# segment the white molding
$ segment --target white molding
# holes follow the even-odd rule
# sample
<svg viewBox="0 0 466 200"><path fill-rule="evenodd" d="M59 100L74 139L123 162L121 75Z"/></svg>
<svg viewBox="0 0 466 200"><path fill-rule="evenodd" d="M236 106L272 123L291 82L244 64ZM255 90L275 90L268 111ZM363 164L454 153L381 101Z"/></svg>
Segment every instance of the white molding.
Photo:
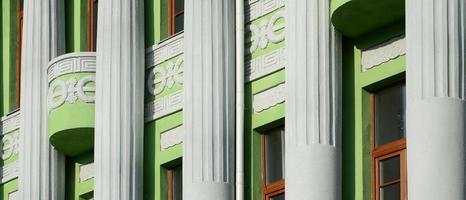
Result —
<svg viewBox="0 0 466 200"><path fill-rule="evenodd" d="M285 89L286 91L285 83L282 83L278 85L266 90L256 94L253 97L253 108L255 112L255 113L259 113L270 108L275 106L281 103L285 102Z"/></svg>
<svg viewBox="0 0 466 200"><path fill-rule="evenodd" d="M18 161L14 161L16 162L11 163L0 168L0 172L1 182L2 184L14 179L18 177L19 173L19 168Z"/></svg>
<svg viewBox="0 0 466 200"><path fill-rule="evenodd" d="M1 118L2 128L1 132L3 133L1 134L8 133L17 129L19 129L20 125L20 110L18 110L14 112L9 114L8 115Z"/></svg>
<svg viewBox="0 0 466 200"><path fill-rule="evenodd" d="M397 37L383 43L362 51L361 56L361 60L362 72L372 68L406 54L406 45L405 36L400 36L402 37Z"/></svg>
<svg viewBox="0 0 466 200"><path fill-rule="evenodd" d="M248 5L245 6L245 18L246 22L249 22L254 20L274 11L279 8L283 7L285 4L285 0L249 0Z"/></svg>
<svg viewBox="0 0 466 200"><path fill-rule="evenodd" d="M17 189L16 191L14 191L8 194L8 200L19 200L19 193Z"/></svg>
<svg viewBox="0 0 466 200"><path fill-rule="evenodd" d="M246 32L251 32L251 46L249 47L247 52L251 54L260 49L267 49L269 42L277 44L285 40L285 32L277 33L277 32L282 30L286 27L285 23L276 24L281 19L285 19L286 11L281 10L272 15L271 19L263 19L257 24L249 24L246 28Z"/></svg>
<svg viewBox="0 0 466 200"><path fill-rule="evenodd" d="M249 82L255 80L264 76L272 73L285 67L285 50L284 48L280 48L267 54L262 56L260 56L251 60L246 62L245 67L245 82Z"/></svg>
<svg viewBox="0 0 466 200"><path fill-rule="evenodd" d="M89 164L80 165L79 168L79 177L80 183L84 182L93 178L94 178L94 163L87 163Z"/></svg>
<svg viewBox="0 0 466 200"><path fill-rule="evenodd" d="M178 91L176 92L160 98L148 103L146 103L145 108L144 116L145 120L143 121L148 122L157 119L164 116L182 109L183 99L183 93L182 91Z"/></svg>
<svg viewBox="0 0 466 200"><path fill-rule="evenodd" d="M183 141L184 130L182 125L177 127L176 127L161 133L160 138L160 147L161 151L163 151L169 149L169 148L182 143Z"/></svg>
<svg viewBox="0 0 466 200"><path fill-rule="evenodd" d="M174 62L170 61L163 65L159 65L146 72L147 73L146 78L147 76L146 83L146 88L149 93L153 95L157 95L163 92L166 88L170 89L176 84L183 84L183 77L184 67L183 69L184 57L180 57Z"/></svg>
<svg viewBox="0 0 466 200"><path fill-rule="evenodd" d="M169 59L179 55L183 53L183 43L184 35L185 34L181 33L168 39L160 43L146 49L145 67L146 69L157 65Z"/></svg>
<svg viewBox="0 0 466 200"><path fill-rule="evenodd" d="M49 62L47 73L49 83L58 77L66 74L82 72L96 72L96 56L95 52L79 52L77 53L72 53L63 55L56 58Z"/></svg>
<svg viewBox="0 0 466 200"><path fill-rule="evenodd" d="M96 79L95 75L88 75L78 79L71 77L66 80L56 80L52 82L49 86L48 95L48 106L49 112L61 106L66 102L72 104L76 103L78 99L85 103L95 103L95 78ZM89 95L93 93L94 95Z"/></svg>

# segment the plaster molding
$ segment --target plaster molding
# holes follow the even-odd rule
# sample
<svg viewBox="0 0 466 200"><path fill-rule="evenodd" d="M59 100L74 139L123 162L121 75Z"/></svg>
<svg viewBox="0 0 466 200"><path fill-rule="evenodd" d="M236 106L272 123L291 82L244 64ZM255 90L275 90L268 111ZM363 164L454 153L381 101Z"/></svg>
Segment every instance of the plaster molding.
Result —
<svg viewBox="0 0 466 200"><path fill-rule="evenodd" d="M283 7L285 4L285 0L249 0L247 5L245 7L245 18L246 22L254 21L254 20L274 11L279 8Z"/></svg>
<svg viewBox="0 0 466 200"><path fill-rule="evenodd" d="M163 151L169 149L169 148L182 143L183 141L184 130L182 126L177 126L179 127L176 127L161 133L160 138L160 147L161 151Z"/></svg>
<svg viewBox="0 0 466 200"><path fill-rule="evenodd" d="M1 182L2 184L12 180L18 177L19 175L19 166L18 161L14 161L16 162L11 163L0 168L0 172Z"/></svg>
<svg viewBox="0 0 466 200"><path fill-rule="evenodd" d="M361 61L362 71L365 71L384 63L399 57L406 54L406 42L404 36L400 36L402 37L397 37L383 43L362 51L361 54Z"/></svg>
<svg viewBox="0 0 466 200"><path fill-rule="evenodd" d="M183 65L184 61L183 57L179 57L175 62L169 61L165 64L163 66L159 65L154 67L153 69L148 72L146 83L146 88L151 95L157 95L161 93L166 89L170 89L176 84L183 84Z"/></svg>
<svg viewBox="0 0 466 200"><path fill-rule="evenodd" d="M66 74L76 73L83 72L96 72L96 63L95 52L79 52L77 53L71 53L60 56L52 60L49 65L47 72L48 79L49 83L56 78Z"/></svg>
<svg viewBox="0 0 466 200"><path fill-rule="evenodd" d="M285 67L285 50L284 48L280 48L267 54L253 59L246 62L245 67L245 82L249 82L255 80L272 73Z"/></svg>
<svg viewBox="0 0 466 200"><path fill-rule="evenodd" d="M281 42L285 40L285 33L276 33L279 31L285 29L285 23L276 24L278 21L285 18L285 11L278 11L269 19L262 19L258 25L254 24L247 25L247 32L251 32L251 45L248 50L249 53L253 53L258 50L267 48L269 41L276 44Z"/></svg>
<svg viewBox="0 0 466 200"><path fill-rule="evenodd" d="M15 191L8 194L8 200L19 200L19 194L18 190Z"/></svg>
<svg viewBox="0 0 466 200"><path fill-rule="evenodd" d="M146 49L146 58L145 65L146 69L160 64L166 61L183 53L183 47L184 35L185 34L181 33L151 47Z"/></svg>
<svg viewBox="0 0 466 200"><path fill-rule="evenodd" d="M95 75L89 75L83 77L79 79L72 77L66 80L56 80L51 83L49 88L48 95L48 104L49 112L61 106L66 102L70 104L73 104L80 100L85 103L94 103L95 99L95 95L90 95L95 93Z"/></svg>
<svg viewBox="0 0 466 200"><path fill-rule="evenodd" d="M82 183L93 178L94 178L94 163L92 162L93 163L84 164L79 166L79 182Z"/></svg>
<svg viewBox="0 0 466 200"><path fill-rule="evenodd" d="M178 91L163 97L159 98L154 101L145 104L144 121L147 122L154 120L175 112L182 109L183 103L183 93L182 91Z"/></svg>
<svg viewBox="0 0 466 200"><path fill-rule="evenodd" d="M19 140L20 135L19 131L12 131L14 132L9 132L1 135L1 160L5 161L9 159L14 155L17 155L19 151Z"/></svg>
<svg viewBox="0 0 466 200"><path fill-rule="evenodd" d="M5 134L20 128L20 110L18 110L14 112L9 114L8 115L1 118L2 128L1 133L4 134Z"/></svg>
<svg viewBox="0 0 466 200"><path fill-rule="evenodd" d="M285 96L286 90L285 83L282 83L278 85L261 92L254 95L253 98L253 106L255 113L259 113L270 108L282 103L285 102Z"/></svg>

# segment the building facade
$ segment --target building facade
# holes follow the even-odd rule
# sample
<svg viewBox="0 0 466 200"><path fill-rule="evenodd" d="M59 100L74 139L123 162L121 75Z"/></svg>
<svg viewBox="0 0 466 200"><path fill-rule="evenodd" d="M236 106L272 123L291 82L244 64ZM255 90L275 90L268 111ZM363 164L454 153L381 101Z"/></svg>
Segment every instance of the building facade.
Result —
<svg viewBox="0 0 466 200"><path fill-rule="evenodd" d="M386 0L374 1L352 0L41 0L1 0L0 73L1 154L0 169L0 199L9 200L223 200L284 200L412 200L466 200L465 100L466 2L462 0Z"/></svg>

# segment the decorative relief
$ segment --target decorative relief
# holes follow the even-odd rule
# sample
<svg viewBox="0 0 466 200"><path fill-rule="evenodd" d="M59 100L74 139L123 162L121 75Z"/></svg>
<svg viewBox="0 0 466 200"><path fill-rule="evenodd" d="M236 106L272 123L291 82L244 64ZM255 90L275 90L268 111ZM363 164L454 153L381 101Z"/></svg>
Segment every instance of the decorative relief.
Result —
<svg viewBox="0 0 466 200"><path fill-rule="evenodd" d="M365 71L381 64L394 59L398 57L406 54L406 45L404 36L398 37L384 43L362 51L361 55L361 59L362 71Z"/></svg>
<svg viewBox="0 0 466 200"><path fill-rule="evenodd" d="M63 58L56 62L51 61L53 63L48 69L48 81L50 82L56 78L57 77L67 74L81 72L95 72L96 70L96 61L95 56L81 56L77 55L74 57L68 57L64 60Z"/></svg>
<svg viewBox="0 0 466 200"><path fill-rule="evenodd" d="M7 133L2 135L1 140L1 159L4 161L10 159L11 157L19 152L19 131L12 131L14 132Z"/></svg>
<svg viewBox="0 0 466 200"><path fill-rule="evenodd" d="M277 105L281 103L285 102L285 83L280 84L274 87L259 93L255 94L253 97L253 108L256 113L260 113L261 112Z"/></svg>
<svg viewBox="0 0 466 200"><path fill-rule="evenodd" d="M8 194L8 200L19 200L19 194L17 190Z"/></svg>
<svg viewBox="0 0 466 200"><path fill-rule="evenodd" d="M91 179L94 178L94 163L90 163L82 165L79 167L79 171L80 183Z"/></svg>
<svg viewBox="0 0 466 200"><path fill-rule="evenodd" d="M245 82L247 82L252 81L269 74L274 72L280 69L285 67L285 51L283 47L279 49L262 56L260 56L247 62L245 66Z"/></svg>
<svg viewBox="0 0 466 200"><path fill-rule="evenodd" d="M18 177L19 170L18 161L16 161L8 165L4 166L0 168L0 172L1 182L2 184L14 179Z"/></svg>
<svg viewBox="0 0 466 200"><path fill-rule="evenodd" d="M151 67L159 64L176 56L181 54L183 51L183 34L179 34L179 35L173 37L165 41L146 50L146 68L150 68Z"/></svg>
<svg viewBox="0 0 466 200"><path fill-rule="evenodd" d="M179 57L174 64L171 60L164 66L166 67L161 66L157 66L150 70L146 82L146 87L150 94L157 95L163 92L166 88L171 89L176 83L183 84L183 64L184 60L183 57Z"/></svg>
<svg viewBox="0 0 466 200"><path fill-rule="evenodd" d="M269 42L275 43L279 43L285 40L285 33L283 32L279 33L277 32L285 28L285 24L283 23L278 24L278 21L285 18L285 14L284 11L280 11L275 13L270 20L264 19L260 21L258 25L254 24L250 24L248 28L251 33L251 39L252 43L249 49L249 53L253 53L259 49L263 49L267 48Z"/></svg>
<svg viewBox="0 0 466 200"><path fill-rule="evenodd" d="M89 75L83 77L78 80L76 78L72 77L67 80L56 80L49 86L48 97L48 106L50 111L59 107L66 102L72 104L76 103L78 99L86 103L93 103L95 100L95 75Z"/></svg>
<svg viewBox="0 0 466 200"><path fill-rule="evenodd" d="M1 119L2 127L1 133L5 134L15 130L19 129L20 125L20 112L18 109L18 111L11 113Z"/></svg>
<svg viewBox="0 0 466 200"><path fill-rule="evenodd" d="M169 149L169 148L182 143L183 139L183 127L181 126L179 126L162 133L161 134L160 146L162 151Z"/></svg>
<svg viewBox="0 0 466 200"><path fill-rule="evenodd" d="M285 0L249 0L248 5L246 5L245 16L246 21L252 21L265 15L275 10L284 6L285 4Z"/></svg>
<svg viewBox="0 0 466 200"><path fill-rule="evenodd" d="M145 112L144 116L145 118L145 122L147 122L152 120L157 119L168 114L175 112L182 109L183 97L183 93L182 91L178 91L176 92L168 95L155 100L155 101L147 103L145 106Z"/></svg>

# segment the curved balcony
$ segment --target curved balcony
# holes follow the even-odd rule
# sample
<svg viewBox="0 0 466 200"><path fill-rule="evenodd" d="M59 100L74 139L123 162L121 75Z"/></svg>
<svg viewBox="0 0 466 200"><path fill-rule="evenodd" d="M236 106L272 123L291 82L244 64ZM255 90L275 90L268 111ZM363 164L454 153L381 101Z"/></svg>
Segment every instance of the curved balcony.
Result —
<svg viewBox="0 0 466 200"><path fill-rule="evenodd" d="M58 150L69 156L73 156L92 149L94 137L94 115L96 58L94 52L81 52L66 54L56 58L50 62L47 69L48 81L48 128L50 143Z"/></svg>
<svg viewBox="0 0 466 200"><path fill-rule="evenodd" d="M386 27L398 22L404 22L405 8L405 0L379 0L375 1L371 0L332 0L332 24L347 37L355 38L376 30L379 28Z"/></svg>

